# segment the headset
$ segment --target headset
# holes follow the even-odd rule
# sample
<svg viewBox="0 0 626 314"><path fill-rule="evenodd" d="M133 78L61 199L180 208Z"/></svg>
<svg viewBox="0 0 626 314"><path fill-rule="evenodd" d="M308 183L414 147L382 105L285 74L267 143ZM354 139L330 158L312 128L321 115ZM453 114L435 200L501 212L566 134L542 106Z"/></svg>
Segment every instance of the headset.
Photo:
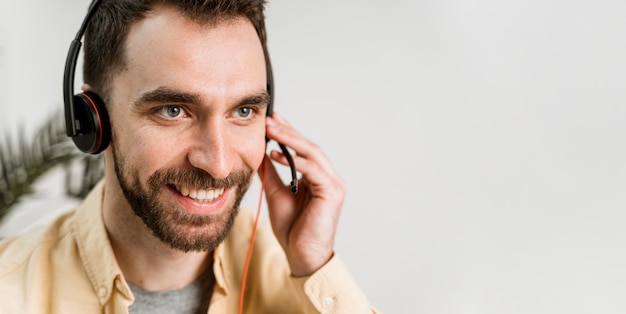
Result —
<svg viewBox="0 0 626 314"><path fill-rule="evenodd" d="M66 126L67 135L71 138L80 151L91 154L98 154L108 147L111 139L111 131L109 117L104 102L96 93L88 91L80 94L74 94L74 80L78 55L82 45L81 41L89 22L101 4L102 0L94 0L91 4L85 17L74 39L71 43L66 60L63 82L63 91ZM267 90L270 98L267 110L267 116L271 116L273 112L274 89L272 68L266 47L263 45L267 71ZM290 166L292 179L290 186L292 193L298 193L298 182L295 164L288 149L282 143L278 144Z"/></svg>

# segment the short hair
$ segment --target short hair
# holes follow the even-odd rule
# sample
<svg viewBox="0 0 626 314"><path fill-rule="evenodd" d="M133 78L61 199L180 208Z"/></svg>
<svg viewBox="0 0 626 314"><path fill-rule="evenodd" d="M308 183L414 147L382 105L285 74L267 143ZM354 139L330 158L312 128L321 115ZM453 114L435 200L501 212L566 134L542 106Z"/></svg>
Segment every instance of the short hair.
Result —
<svg viewBox="0 0 626 314"><path fill-rule="evenodd" d="M136 22L144 18L149 11L157 5L165 5L175 8L187 17L200 25L214 25L226 20L243 17L249 20L254 27L259 37L265 56L266 62L269 62L267 50L267 40L264 11L265 0L103 0L85 30L84 49L83 80L108 103L112 77L126 67L125 43L131 26Z"/></svg>

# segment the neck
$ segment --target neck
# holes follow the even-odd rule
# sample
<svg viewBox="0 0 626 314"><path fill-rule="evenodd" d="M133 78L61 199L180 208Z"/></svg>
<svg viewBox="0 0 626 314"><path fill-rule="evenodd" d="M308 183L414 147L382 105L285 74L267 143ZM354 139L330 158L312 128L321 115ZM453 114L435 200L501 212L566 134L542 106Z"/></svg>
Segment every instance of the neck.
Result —
<svg viewBox="0 0 626 314"><path fill-rule="evenodd" d="M106 229L119 266L127 280L148 291L160 291L178 289L182 288L190 284L210 267L212 259L210 252L184 252L172 248L155 237L152 233L134 213L116 182L109 177L105 186L103 205L103 216Z"/></svg>

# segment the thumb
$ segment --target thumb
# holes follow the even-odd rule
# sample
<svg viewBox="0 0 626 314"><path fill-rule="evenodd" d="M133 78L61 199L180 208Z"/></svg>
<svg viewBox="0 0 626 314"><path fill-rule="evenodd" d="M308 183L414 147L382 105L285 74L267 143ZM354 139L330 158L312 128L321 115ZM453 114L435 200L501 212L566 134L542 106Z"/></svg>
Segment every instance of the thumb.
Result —
<svg viewBox="0 0 626 314"><path fill-rule="evenodd" d="M263 160L258 170L258 173L262 181L265 185L265 191L268 196L268 202L269 200L269 196L273 195L279 191L284 188L284 184L281 179L275 167L267 155L265 155Z"/></svg>

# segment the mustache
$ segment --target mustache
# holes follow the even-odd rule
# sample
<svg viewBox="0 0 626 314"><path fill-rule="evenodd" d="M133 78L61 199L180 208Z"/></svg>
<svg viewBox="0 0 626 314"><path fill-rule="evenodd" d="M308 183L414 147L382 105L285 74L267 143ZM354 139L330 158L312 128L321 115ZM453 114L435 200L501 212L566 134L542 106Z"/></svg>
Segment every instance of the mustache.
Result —
<svg viewBox="0 0 626 314"><path fill-rule="evenodd" d="M200 169L195 168L193 169L160 169L151 175L148 181L149 186L156 188L162 185L173 185L193 187L203 189L214 189L227 188L247 184L250 180L252 173L251 169L243 170L238 170L231 173L226 178L220 179L215 178L205 171Z"/></svg>

